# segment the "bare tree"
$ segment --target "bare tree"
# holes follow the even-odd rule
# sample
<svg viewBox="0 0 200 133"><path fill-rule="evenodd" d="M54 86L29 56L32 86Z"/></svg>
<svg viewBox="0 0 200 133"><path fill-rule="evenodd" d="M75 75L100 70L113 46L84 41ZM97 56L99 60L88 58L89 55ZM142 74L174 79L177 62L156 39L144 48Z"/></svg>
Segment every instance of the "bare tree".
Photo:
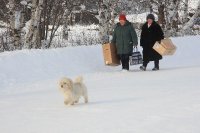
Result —
<svg viewBox="0 0 200 133"><path fill-rule="evenodd" d="M41 36L42 37L41 40L43 40L43 45L47 48L49 48L51 45L53 39L57 30L62 23L62 21L64 14L64 8L63 4L66 2L63 0L57 0L56 2L53 0L47 1L49 0L45 0L45 5L43 13L43 18L42 16L43 21L41 23L43 24L43 28L40 29L44 32L43 33Z"/></svg>
<svg viewBox="0 0 200 133"><path fill-rule="evenodd" d="M80 5L84 4L85 0L79 0L81 1L73 0L70 0L66 1L66 2L64 6L65 7L63 21L63 38L67 40L68 40L68 30L69 30L68 26L69 26L72 15L72 11L73 11L75 7L82 6Z"/></svg>

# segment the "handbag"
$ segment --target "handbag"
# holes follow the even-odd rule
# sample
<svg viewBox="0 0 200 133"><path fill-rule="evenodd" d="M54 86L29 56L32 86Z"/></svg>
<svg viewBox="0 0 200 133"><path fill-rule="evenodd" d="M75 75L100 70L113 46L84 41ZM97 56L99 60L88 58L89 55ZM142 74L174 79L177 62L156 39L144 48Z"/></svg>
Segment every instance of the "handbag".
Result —
<svg viewBox="0 0 200 133"><path fill-rule="evenodd" d="M136 65L144 63L143 62L142 56L140 52L140 50L139 52L137 47L134 47L133 52L131 56L130 57L129 55L130 65Z"/></svg>

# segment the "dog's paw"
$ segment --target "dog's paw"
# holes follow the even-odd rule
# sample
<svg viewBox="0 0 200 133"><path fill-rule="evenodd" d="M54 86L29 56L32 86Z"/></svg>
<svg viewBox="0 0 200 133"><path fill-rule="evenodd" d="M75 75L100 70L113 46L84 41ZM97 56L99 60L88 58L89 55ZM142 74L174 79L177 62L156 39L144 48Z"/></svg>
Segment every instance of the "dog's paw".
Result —
<svg viewBox="0 0 200 133"><path fill-rule="evenodd" d="M72 102L68 104L68 106L72 106L76 103Z"/></svg>
<svg viewBox="0 0 200 133"><path fill-rule="evenodd" d="M74 105L74 102L72 102L64 101L64 104L68 106L70 106Z"/></svg>
<svg viewBox="0 0 200 133"><path fill-rule="evenodd" d="M64 104L67 105L70 103L68 101L64 101Z"/></svg>
<svg viewBox="0 0 200 133"><path fill-rule="evenodd" d="M88 103L88 100L85 100L85 103Z"/></svg>

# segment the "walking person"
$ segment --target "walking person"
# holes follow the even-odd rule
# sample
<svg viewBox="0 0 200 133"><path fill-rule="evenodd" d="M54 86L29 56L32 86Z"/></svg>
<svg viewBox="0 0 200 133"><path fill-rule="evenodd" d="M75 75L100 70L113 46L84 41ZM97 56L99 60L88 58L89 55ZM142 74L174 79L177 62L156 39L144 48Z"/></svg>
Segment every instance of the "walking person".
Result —
<svg viewBox="0 0 200 133"><path fill-rule="evenodd" d="M160 39L164 39L164 34L159 24L155 22L155 18L153 14L149 14L146 19L147 19L147 21L142 27L141 37L140 41L140 45L143 49L143 64L144 65L140 66L140 70L141 70L145 71L147 66L150 61L154 61L154 68L152 70L154 71L159 70L159 60L163 59L162 58L162 56L153 49L153 47L157 40L159 42L162 40Z"/></svg>
<svg viewBox="0 0 200 133"><path fill-rule="evenodd" d="M119 21L114 29L113 35L112 44L116 45L117 51L117 53L120 59L122 66L122 70L124 71L128 71L129 69L129 56L132 54L133 50L133 46L137 46L138 42L138 40L137 35L133 26L132 23L131 23L127 20L125 15L124 14L120 14L119 17Z"/></svg>

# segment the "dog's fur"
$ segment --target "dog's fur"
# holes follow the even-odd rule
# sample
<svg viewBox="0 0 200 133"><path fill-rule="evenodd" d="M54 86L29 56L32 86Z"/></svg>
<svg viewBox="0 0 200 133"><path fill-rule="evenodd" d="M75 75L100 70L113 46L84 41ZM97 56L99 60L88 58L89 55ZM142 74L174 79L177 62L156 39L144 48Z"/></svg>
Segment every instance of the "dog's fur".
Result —
<svg viewBox="0 0 200 133"><path fill-rule="evenodd" d="M77 77L74 82L70 79L66 77L62 78L59 82L59 87L60 91L64 94L64 103L67 105L74 105L74 104L79 102L80 97L83 96L85 103L88 103L88 98L87 89L84 83L83 84L83 79L80 75L80 77Z"/></svg>

